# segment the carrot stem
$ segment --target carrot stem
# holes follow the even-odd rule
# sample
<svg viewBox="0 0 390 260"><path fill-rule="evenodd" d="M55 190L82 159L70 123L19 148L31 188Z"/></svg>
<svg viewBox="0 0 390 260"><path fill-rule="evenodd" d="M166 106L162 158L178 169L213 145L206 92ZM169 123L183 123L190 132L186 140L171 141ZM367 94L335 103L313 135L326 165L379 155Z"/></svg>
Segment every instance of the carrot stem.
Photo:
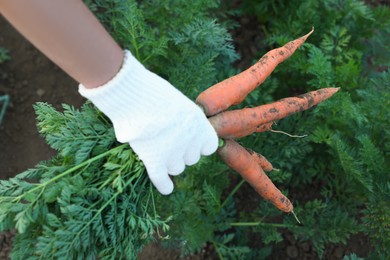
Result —
<svg viewBox="0 0 390 260"><path fill-rule="evenodd" d="M225 141L221 138L219 138L218 141L218 147L221 148L225 145Z"/></svg>
<svg viewBox="0 0 390 260"><path fill-rule="evenodd" d="M255 222L233 222L229 224L232 226L244 227L249 226L267 226L279 228L297 228L297 226L293 225L284 224L276 223L266 223L259 221Z"/></svg>
<svg viewBox="0 0 390 260"><path fill-rule="evenodd" d="M216 242L215 241L211 241L211 242L213 245L215 249L215 250L217 253L220 260L224 260L224 259L223 255L219 252L219 248Z"/></svg>
<svg viewBox="0 0 390 260"><path fill-rule="evenodd" d="M235 187L231 192L226 198L223 202L220 207L222 209L226 204L230 198L234 196L234 195L245 182L245 179L242 179Z"/></svg>

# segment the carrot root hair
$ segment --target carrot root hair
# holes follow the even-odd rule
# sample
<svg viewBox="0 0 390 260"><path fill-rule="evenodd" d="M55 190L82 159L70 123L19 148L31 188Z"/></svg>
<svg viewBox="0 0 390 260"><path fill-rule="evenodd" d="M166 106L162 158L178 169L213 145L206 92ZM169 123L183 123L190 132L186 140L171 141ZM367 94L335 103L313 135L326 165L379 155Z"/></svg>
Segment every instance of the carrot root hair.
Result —
<svg viewBox="0 0 390 260"><path fill-rule="evenodd" d="M293 135L283 131L271 129L269 131L271 132L283 134L293 138L302 138L307 137L306 133L305 135Z"/></svg>

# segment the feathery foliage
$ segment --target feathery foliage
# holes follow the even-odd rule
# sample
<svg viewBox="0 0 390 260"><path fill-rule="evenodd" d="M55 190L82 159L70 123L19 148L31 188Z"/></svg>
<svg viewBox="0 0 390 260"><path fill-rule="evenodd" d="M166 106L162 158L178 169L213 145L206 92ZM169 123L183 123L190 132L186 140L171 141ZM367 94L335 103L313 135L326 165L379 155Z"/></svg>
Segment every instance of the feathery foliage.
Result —
<svg viewBox="0 0 390 260"><path fill-rule="evenodd" d="M1 214L0 229L5 230L14 227L18 230L12 255L13 259L33 259L50 258L77 259L114 259L126 257L135 258L144 243L154 239L156 231L164 232L168 230L167 219L163 220L157 215L154 201L156 196L147 177L142 163L127 145L119 145L115 142L112 128L102 114L89 104L84 105L80 111L65 104L63 113L44 103L37 103L36 108L39 130L51 147L58 151L57 156L50 161L41 163L34 169L28 170L7 181L1 181L0 186Z"/></svg>
<svg viewBox="0 0 390 260"><path fill-rule="evenodd" d="M256 16L259 21L268 24L262 28L268 42L271 46L283 44L293 37L290 33L301 34L313 24L315 32L295 55L279 67L266 85L278 84L277 88L263 88L262 91L278 98L291 95L291 91L301 93L326 86L334 86L341 87L341 91L334 97L315 109L286 119L278 123L276 129L295 134L309 134L308 138L293 139L282 136L278 137L273 133L265 133L262 137L253 136L245 140L245 144L258 146L281 171L275 174L288 174L289 178L283 182L284 186L295 192L289 197L298 204L296 210L305 226L310 225L306 218L322 207L323 212L315 217L317 223L325 223L323 231L317 234L295 229L290 230L298 240L310 240L321 257L326 243L346 243L349 235L359 232L368 235L372 241L373 251L370 256L374 259L389 258L389 242L388 207L385 202L389 200L389 135L390 119L388 111L390 96L389 66L390 49L387 43L390 33L390 9L385 6L374 7L366 5L363 1L351 0L346 1L329 0L325 1L244 1L241 7L244 13ZM314 196L319 204L308 200L301 194L314 183L322 183L318 188L321 193ZM342 229L344 234L337 233L337 228ZM306 209L307 205L312 205L311 210ZM275 235L274 241L280 241ZM334 223L327 223L330 218Z"/></svg>
<svg viewBox="0 0 390 260"><path fill-rule="evenodd" d="M231 10L229 5L221 6L220 1L167 1L151 0L145 1L97 0L87 2L121 46L130 50L146 66L168 80L192 99L204 89L238 71L231 64L238 59L228 31L233 23L220 10L236 15L254 15L261 25L264 41L261 45L271 49L303 34L314 24L315 32L292 58L280 65L260 89L253 92L241 106L252 106L322 87L339 86L343 89L331 99L312 110L289 117L277 123L273 128L298 135L309 134L307 138L294 138L271 132L256 134L240 140L245 146L262 153L280 170L269 173L270 178L293 200L296 212L305 226L298 226L290 215L284 216L271 205L260 198L215 156L204 158L196 165L187 168L185 173L175 178L175 190L171 196L160 196L149 182L142 163L127 145L121 145L116 142L110 122L90 104L86 104L79 110L64 104L63 112L57 111L51 106L43 103L36 104L38 128L50 146L58 152L55 157L10 179L0 182L0 230L18 229L13 251L13 259L63 258L68 259L134 259L143 246L157 237L170 247L180 249L183 254L199 253L207 242L214 246L216 254L222 259L261 259L271 254L273 245L283 240L282 232L290 232L296 240L310 242L320 257L326 256L326 246L330 243L346 243L352 235L359 233L369 236L374 249L370 256L375 260L390 256L388 207L390 182L387 171L390 167L390 120L388 110L390 99L389 41L390 33L390 11L387 6L371 7L358 0L294 1L242 1ZM261 242L261 248L254 248L247 237L257 237ZM344 259L361 259L353 253ZM268 51L263 48L257 58Z"/></svg>

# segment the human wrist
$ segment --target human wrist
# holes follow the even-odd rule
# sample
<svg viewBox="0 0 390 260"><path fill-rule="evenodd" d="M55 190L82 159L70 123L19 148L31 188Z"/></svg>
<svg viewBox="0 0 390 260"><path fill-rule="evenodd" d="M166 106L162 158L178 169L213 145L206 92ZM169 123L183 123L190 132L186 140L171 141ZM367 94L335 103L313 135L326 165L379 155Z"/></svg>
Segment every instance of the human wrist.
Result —
<svg viewBox="0 0 390 260"><path fill-rule="evenodd" d="M85 75L83 82L81 82L86 89L91 89L99 87L107 83L115 77L120 70L123 64L124 56L124 51L118 46L110 46L110 48L107 48L106 53L102 56L101 60L104 60L104 62L95 63L95 69L91 70L94 74L90 76Z"/></svg>
<svg viewBox="0 0 390 260"><path fill-rule="evenodd" d="M123 52L121 48L95 16L82 1L35 1L22 0L18 1L0 1L0 13L27 39L44 54L71 77L77 81L82 83L85 87L90 88L104 84L114 76L121 66L123 58Z"/></svg>

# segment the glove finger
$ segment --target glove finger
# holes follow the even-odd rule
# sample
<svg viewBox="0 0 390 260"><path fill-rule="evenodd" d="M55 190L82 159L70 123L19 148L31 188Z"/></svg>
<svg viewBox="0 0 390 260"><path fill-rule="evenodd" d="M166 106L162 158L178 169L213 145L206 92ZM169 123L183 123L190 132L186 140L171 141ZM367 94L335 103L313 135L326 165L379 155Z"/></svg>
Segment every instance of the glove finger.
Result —
<svg viewBox="0 0 390 260"><path fill-rule="evenodd" d="M186 152L184 156L184 161L186 165L190 166L196 164L200 159L201 154L200 151L200 146L196 147L189 147L189 148Z"/></svg>
<svg viewBox="0 0 390 260"><path fill-rule="evenodd" d="M203 144L201 148L201 154L207 156L213 154L218 148L218 137L215 131L212 127L211 124L208 128L208 131L205 132L205 137L203 141Z"/></svg>
<svg viewBox="0 0 390 260"><path fill-rule="evenodd" d="M148 175L153 184L160 193L164 195L167 195L173 192L174 186L172 181L169 176L165 167L160 167L158 168L154 168L150 170L147 169Z"/></svg>
<svg viewBox="0 0 390 260"><path fill-rule="evenodd" d="M185 167L185 164L182 158L178 159L172 159L168 165L168 172L170 175L175 176L180 174L184 171Z"/></svg>

